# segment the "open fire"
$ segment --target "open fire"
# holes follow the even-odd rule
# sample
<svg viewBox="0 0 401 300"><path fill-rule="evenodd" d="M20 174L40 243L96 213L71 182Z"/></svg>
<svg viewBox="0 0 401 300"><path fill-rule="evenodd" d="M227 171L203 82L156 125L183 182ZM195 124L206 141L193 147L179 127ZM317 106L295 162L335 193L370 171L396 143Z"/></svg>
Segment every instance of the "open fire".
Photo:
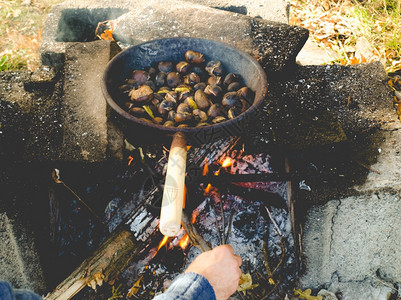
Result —
<svg viewBox="0 0 401 300"><path fill-rule="evenodd" d="M190 213L189 219L176 237L161 236L157 229L158 215L156 210L153 218L144 223L150 224L151 230L145 225L138 237L150 236L149 244L121 275L121 280L133 299L152 299L155 294L162 292L177 275L202 251L199 245L199 240L210 248L227 243L233 246L235 252L243 258L243 283L232 299L274 299L279 296L283 297L289 293L298 271L296 252L291 230L291 222L287 207L289 202L287 182L256 182L198 183L195 189L192 183L185 201L199 204ZM202 176L212 175L217 178L227 173L232 175L263 174L274 172L270 166L270 155L263 154L245 155L243 150L236 150L232 148L226 148L213 158L203 158ZM246 191L257 190L266 198L252 198L253 192L237 194L235 189L230 190L230 186L243 187ZM155 169L163 173L167 154L164 150L164 155L157 161ZM272 195L279 196L282 200L281 206L271 205L268 198ZM153 205L160 205L160 190L153 199ZM131 218L127 223L132 227L142 225ZM140 220L147 220L143 215ZM131 166L133 161L129 158ZM147 187L151 190L155 187Z"/></svg>

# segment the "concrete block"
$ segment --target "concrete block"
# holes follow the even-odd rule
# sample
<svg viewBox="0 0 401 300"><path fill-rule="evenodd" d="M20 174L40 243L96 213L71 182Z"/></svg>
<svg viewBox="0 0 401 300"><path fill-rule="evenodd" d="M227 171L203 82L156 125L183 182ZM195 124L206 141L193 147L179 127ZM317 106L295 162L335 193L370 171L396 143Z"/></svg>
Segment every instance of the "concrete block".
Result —
<svg viewBox="0 0 401 300"><path fill-rule="evenodd" d="M43 43L41 49L41 57L44 64L56 67L62 66L65 49L66 45L71 42L88 41L93 39L96 26L98 22L110 19L119 19L119 24L112 34L116 40L127 45L135 45L153 39L167 37L193 37L213 39L225 42L249 53L258 59L267 71L280 71L295 63L296 56L307 39L308 33L306 29L275 22L270 22L257 18L252 18L236 13L215 9L198 4L175 0L170 0L161 2L156 0L146 1L133 0L114 3L110 1L91 2L87 1L67 1L55 7L47 20L43 34Z"/></svg>
<svg viewBox="0 0 401 300"><path fill-rule="evenodd" d="M289 19L290 6L290 2L286 0L247 0L243 1L239 0L189 0L185 2L190 2L207 6L214 8L250 16L251 17L261 18L268 21L279 22L284 23L288 23Z"/></svg>
<svg viewBox="0 0 401 300"><path fill-rule="evenodd" d="M316 288L329 285L337 280L337 286L342 286L343 290L353 291L356 293L343 299L384 299L386 298L366 297L352 287L356 282L366 284L365 280L375 278L377 275L382 282L400 282L401 278L401 251L400 247L401 239L399 211L401 207L401 192L392 190L383 190L337 200L329 201L326 205L312 208L308 213L305 226L304 249L306 260L306 271L300 280L303 287ZM378 279L376 284L383 288ZM373 286L369 293L375 293ZM386 294L389 289L385 289Z"/></svg>
<svg viewBox="0 0 401 300"><path fill-rule="evenodd" d="M107 115L107 106L101 90L101 82L104 70L109 60L118 49L113 49L115 44L107 41L96 41L88 43L75 43L69 44L66 48L66 58L64 70L64 83L63 92L61 98L62 108L61 123L62 121L63 139L60 154L62 160L67 161L79 161L98 162L106 160L107 156L108 138Z"/></svg>
<svg viewBox="0 0 401 300"><path fill-rule="evenodd" d="M39 293L44 292L45 286L43 274L37 253L32 240L26 233L19 230L19 235L11 219L9 219L5 213L0 213L0 271L0 280L4 280L9 282L16 288L21 288L33 290Z"/></svg>

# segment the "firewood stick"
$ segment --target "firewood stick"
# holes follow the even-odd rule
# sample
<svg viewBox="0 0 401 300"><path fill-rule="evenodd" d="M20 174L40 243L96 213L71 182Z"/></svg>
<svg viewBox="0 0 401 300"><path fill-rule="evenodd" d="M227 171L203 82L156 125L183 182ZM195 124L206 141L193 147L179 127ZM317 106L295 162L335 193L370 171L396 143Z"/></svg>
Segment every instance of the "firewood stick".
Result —
<svg viewBox="0 0 401 300"><path fill-rule="evenodd" d="M185 134L179 132L174 135L169 155L168 164L161 208L160 219L160 230L163 235L168 236L174 236L178 234L181 226L181 220L184 196L185 175L186 167L186 158L187 154Z"/></svg>
<svg viewBox="0 0 401 300"><path fill-rule="evenodd" d="M130 232L123 229L118 229L108 239L103 242L99 248L74 271L61 283L57 286L55 290L46 296L44 300L69 300L87 285L94 287L101 285L103 281L111 283L115 280L120 272L127 266L131 259L143 249L143 245L135 240Z"/></svg>
<svg viewBox="0 0 401 300"><path fill-rule="evenodd" d="M195 245L199 246L203 253L204 252L212 249L209 245L197 231L195 227L192 225L187 216L185 212L182 212L182 223L184 228L190 239L192 244Z"/></svg>

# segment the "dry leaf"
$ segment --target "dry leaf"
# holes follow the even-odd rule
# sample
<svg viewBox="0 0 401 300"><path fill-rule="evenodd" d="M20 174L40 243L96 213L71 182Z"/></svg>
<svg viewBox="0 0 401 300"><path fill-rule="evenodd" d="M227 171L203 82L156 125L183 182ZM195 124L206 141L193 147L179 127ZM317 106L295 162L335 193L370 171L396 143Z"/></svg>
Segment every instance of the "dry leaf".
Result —
<svg viewBox="0 0 401 300"><path fill-rule="evenodd" d="M304 291L303 291L300 289L294 289L294 294L295 296L299 296L300 299L311 300L323 300L323 297L319 295L320 296L312 296L311 293L311 289L307 289Z"/></svg>
<svg viewBox="0 0 401 300"><path fill-rule="evenodd" d="M252 278L250 274L248 273L244 274L241 274L241 275L238 288L237 291L240 292L246 293L246 291L254 288L260 285L256 284L252 284Z"/></svg>

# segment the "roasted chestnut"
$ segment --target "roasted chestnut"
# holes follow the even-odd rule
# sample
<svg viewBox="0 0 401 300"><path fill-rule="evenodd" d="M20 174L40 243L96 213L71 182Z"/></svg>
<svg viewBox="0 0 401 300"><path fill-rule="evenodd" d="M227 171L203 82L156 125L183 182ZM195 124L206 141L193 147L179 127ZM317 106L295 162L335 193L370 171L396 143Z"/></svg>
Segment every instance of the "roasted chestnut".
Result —
<svg viewBox="0 0 401 300"><path fill-rule="evenodd" d="M150 77L148 73L149 72L147 72L143 70L134 70L133 73L132 79L136 81L139 85L143 85Z"/></svg>
<svg viewBox="0 0 401 300"><path fill-rule="evenodd" d="M204 62L205 60L204 55L200 53L195 51L189 50L184 55L187 62L196 64L200 64Z"/></svg>
<svg viewBox="0 0 401 300"><path fill-rule="evenodd" d="M132 91L131 96L130 94L131 100L132 100L139 103L146 102L150 101L153 97L153 91L150 87L146 85L142 85L137 89Z"/></svg>
<svg viewBox="0 0 401 300"><path fill-rule="evenodd" d="M241 99L239 95L235 92L227 92L223 97L222 102L221 102L224 107L232 107L237 106L241 104L240 99Z"/></svg>
<svg viewBox="0 0 401 300"><path fill-rule="evenodd" d="M180 61L182 62L177 63L176 67L176 71L182 74L184 74L188 73L190 69L190 65L189 63L185 61Z"/></svg>
<svg viewBox="0 0 401 300"><path fill-rule="evenodd" d="M194 99L196 103L198 108L204 110L208 108L211 104L211 102L210 100L205 93L201 90L198 90L195 92Z"/></svg>
<svg viewBox="0 0 401 300"><path fill-rule="evenodd" d="M181 79L180 80L180 76L178 72L171 72L167 74L166 81L168 86L172 88L173 88L177 87L180 83Z"/></svg>
<svg viewBox="0 0 401 300"><path fill-rule="evenodd" d="M211 60L213 61L209 61L206 66L205 69L210 75L221 76L223 75L223 67L221 61L217 61Z"/></svg>
<svg viewBox="0 0 401 300"><path fill-rule="evenodd" d="M236 82L240 82L241 80L241 76L237 74L233 73L230 73L226 75L223 82L225 86L229 86L231 83Z"/></svg>
<svg viewBox="0 0 401 300"><path fill-rule="evenodd" d="M189 49L184 55L185 59L179 62L161 61L145 70L133 70L131 75L118 89L126 99L122 100L122 105L128 112L144 121L167 126L187 127L192 126L206 126L219 123L237 117L251 105L254 94L252 90L245 86L240 74L230 73L224 76L224 67L220 60L212 60L204 64L205 60L203 54Z"/></svg>
<svg viewBox="0 0 401 300"><path fill-rule="evenodd" d="M211 105L207 113L208 117L210 117L214 118L220 115L222 111L222 106L221 108L220 104L214 104L212 105Z"/></svg>
<svg viewBox="0 0 401 300"><path fill-rule="evenodd" d="M169 61L163 61L158 63L158 68L160 72L168 73L173 71L173 63Z"/></svg>

